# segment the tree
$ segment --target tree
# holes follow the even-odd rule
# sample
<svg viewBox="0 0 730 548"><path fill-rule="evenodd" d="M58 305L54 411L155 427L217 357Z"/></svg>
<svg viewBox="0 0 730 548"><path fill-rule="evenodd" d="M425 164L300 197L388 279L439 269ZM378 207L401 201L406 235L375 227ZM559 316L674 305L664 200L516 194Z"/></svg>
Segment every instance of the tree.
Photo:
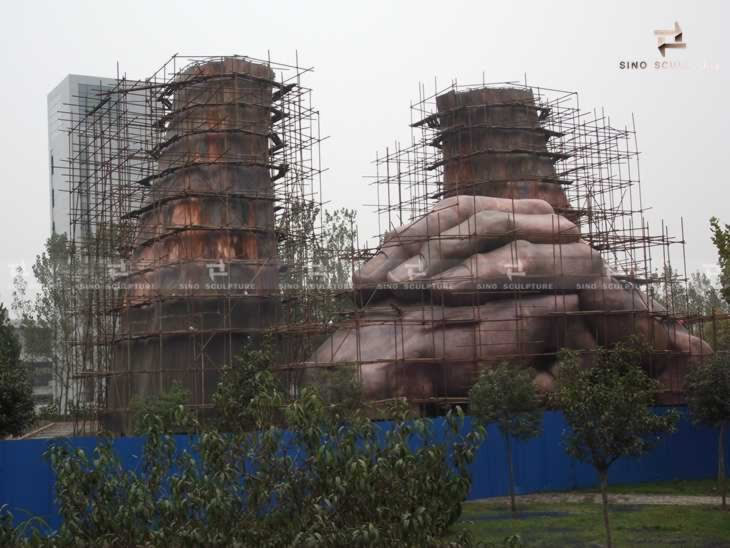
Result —
<svg viewBox="0 0 730 548"><path fill-rule="evenodd" d="M190 392L180 383L175 380L170 388L153 397L141 398L134 397L129 405L133 416L133 429L135 435L143 435L145 432L147 417L152 414L161 420L164 431L168 433L185 433L185 425L176 423L177 412L180 407L185 405L190 398Z"/></svg>
<svg viewBox="0 0 730 548"><path fill-rule="evenodd" d="M662 273L655 276L658 281L657 286L652 293L654 300L669 310L684 312L686 308L691 314L711 315L714 309L726 312L730 310L730 306L723 301L720 289L706 273L698 271L690 274L685 285L682 281L684 277L677 271L665 266Z"/></svg>
<svg viewBox="0 0 730 548"><path fill-rule="evenodd" d="M352 271L359 267L353 263L357 241L356 211L343 208L332 211L323 210L311 200L293 199L288 201L277 223L277 232L280 236L278 244L278 256L280 264L280 289L285 302L283 324L307 324L334 325L340 321L342 315L354 309L351 288ZM314 337L308 332L295 341L291 334L288 346L290 353L284 360L295 363L306 360L321 343L325 336Z"/></svg>
<svg viewBox="0 0 730 548"><path fill-rule="evenodd" d="M730 225L725 224L723 228L717 218L713 217L710 221L712 236L712 240L717 250L720 269L720 277L719 275L720 288L719 292L725 302L715 308L725 313L730 312ZM730 321L726 318L718 319L713 308L712 315L712 336L709 340L713 343L715 351L730 349Z"/></svg>
<svg viewBox="0 0 730 548"><path fill-rule="evenodd" d="M286 214L282 215L277 226L278 233L285 235L280 241L278 247L278 255L283 266L281 280L284 285L315 290L340 291L350 288L353 265L352 259L357 241L356 211L343 208L332 211L320 209L314 202L292 200L288 205Z"/></svg>
<svg viewBox="0 0 730 548"><path fill-rule="evenodd" d="M272 363L272 340L267 337L259 341L250 341L236 358L234 364L224 366L220 381L212 398L217 418L217 426L223 432L244 432L270 425L271 414L266 415L266 424L261 423L264 417L262 407L253 405L261 394L271 394L270 400L274 399L274 394L281 396L282 391L277 380L270 370Z"/></svg>
<svg viewBox="0 0 730 548"><path fill-rule="evenodd" d="M65 235L54 234L47 240L45 250L36 259L32 271L39 284L39 291L34 304L34 313L36 325L39 330L49 334L50 351L46 357L52 361L56 387L56 391L61 413L65 414L69 412L74 399L72 392L73 356L71 345L74 318L71 312L71 303L72 281L69 243Z"/></svg>
<svg viewBox="0 0 730 548"><path fill-rule="evenodd" d="M689 408L694 420L718 429L718 469L717 478L722 498L722 508L726 509L727 488L726 483L725 448L725 435L730 419L730 361L726 354L716 354L713 359L692 369L688 375L685 389Z"/></svg>
<svg viewBox="0 0 730 548"><path fill-rule="evenodd" d="M12 310L19 319L25 345L24 349L26 354L34 358L50 362L52 366L55 399L61 414L67 414L74 404L72 391L73 359L72 345L74 316L71 312L72 276L70 263L71 253L66 235L54 234L47 240L43 253L37 255L32 270L40 291L32 298L27 295L27 284L23 270L18 268L14 281Z"/></svg>
<svg viewBox="0 0 730 548"><path fill-rule="evenodd" d="M345 419L355 413L365 410L368 405L362 392L362 386L358 372L357 364L338 364L335 368L321 368L313 378L312 384L316 386L320 396L327 403L334 413L339 415Z"/></svg>
<svg viewBox="0 0 730 548"><path fill-rule="evenodd" d="M676 411L657 416L651 409L659 384L649 377L638 365L647 349L635 340L615 344L613 348L598 348L595 367L586 368L581 364L575 351L562 350L559 358L558 387L554 395L557 404L561 409L570 428L564 435L564 441L568 454L593 466L600 480L603 515L608 547L612 545L608 511L607 478L609 468L618 459L625 456L639 456L650 450L663 434L674 431L677 419Z"/></svg>
<svg viewBox="0 0 730 548"><path fill-rule="evenodd" d="M335 291L342 291L352 287L353 259L358 236L356 223L357 211L342 208L332 211L324 210L319 245L315 255L315 260L318 265L318 275L322 277L321 282L325 288Z"/></svg>
<svg viewBox="0 0 730 548"><path fill-rule="evenodd" d="M518 368L505 362L493 368L482 371L478 380L469 392L469 409L472 416L482 424L496 423L505 440L509 481L510 505L512 513L516 513L512 448L512 437L523 440L536 436L541 432L542 416L541 401L536 391L530 374L527 369Z"/></svg>
<svg viewBox="0 0 730 548"><path fill-rule="evenodd" d="M22 335L23 353L30 358L43 360L49 358L53 351L52 338L48 330L41 329L36 318L36 309L34 301L28 294L28 285L23 267L18 265L13 280L13 300L10 308L18 322L18 330Z"/></svg>
<svg viewBox="0 0 730 548"><path fill-rule="evenodd" d="M722 295L722 289L714 279L703 272L695 272L690 274L685 283L682 274L665 265L662 274L656 273L657 286L648 288L654 300L673 314L703 316L712 321L690 322L684 326L692 335L697 336L710 343L715 351L730 349L730 320L725 317L730 311L730 304L724 301Z"/></svg>
<svg viewBox="0 0 730 548"><path fill-rule="evenodd" d="M22 365L20 360L21 346L10 323L6 308L0 302L0 436L19 435L34 421L34 406L32 396L32 385L26 368Z"/></svg>
<svg viewBox="0 0 730 548"><path fill-rule="evenodd" d="M721 292L725 301L730 305L730 225L726 224L722 227L717 217L711 217L710 222L713 243L717 249L720 268L720 276Z"/></svg>

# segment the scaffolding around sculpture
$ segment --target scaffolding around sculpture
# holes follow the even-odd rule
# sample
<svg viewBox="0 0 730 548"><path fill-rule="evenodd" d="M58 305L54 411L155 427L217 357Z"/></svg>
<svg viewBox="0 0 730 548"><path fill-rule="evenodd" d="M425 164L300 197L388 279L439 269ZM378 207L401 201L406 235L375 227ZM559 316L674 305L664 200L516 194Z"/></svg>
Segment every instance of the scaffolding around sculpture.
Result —
<svg viewBox="0 0 730 548"><path fill-rule="evenodd" d="M672 238L664 225L659 235L652 235L646 220L639 177L639 158L634 127L615 128L604 112L582 112L576 93L512 83L453 85L428 96L424 92L412 109L412 145L403 148L397 143L376 159L375 185L381 244L354 275L357 307L306 362L300 364L303 382L319 383L329 369L357 364L366 397L378 401L404 397L422 407L463 402L480 369L503 360L535 369L537 385L548 391L554 386L556 357L562 347L578 350L588 365L598 346L608 346L636 334L654 350L644 366L661 382L663 403L681 402L685 371L712 354L703 323L713 318L692 318L685 292L686 271L673 268L670 249L684 245L684 237Z"/></svg>
<svg viewBox="0 0 730 548"><path fill-rule="evenodd" d="M189 406L205 414L224 366L232 364L243 346L271 327L287 321L292 308L281 305L293 288L303 287L318 237L321 187L319 116L311 101L311 90L301 82L312 69L237 56L213 57L173 57L148 78L139 81L119 77L116 85L103 91L94 102L66 109L72 126L69 136L71 155L65 167L71 193L71 232L69 242L74 280L69 312L75 318L72 344L74 370L69 374L78 385L78 401L95 429L97 423L113 431L130 432L133 401L156 396L178 383L190 394ZM296 314L306 316L311 310L299 305Z"/></svg>
<svg viewBox="0 0 730 548"><path fill-rule="evenodd" d="M81 409L79 432L101 423L118 431L129 431L132 401L161 393L178 382L192 394L188 406L205 414L222 367L235 363L237 351L264 332L274 337L274 368L293 394L304 384L327 382L333 371L354 369L369 399L380 402L405 397L425 411L463 401L480 368L503 359L535 368L540 386L550 389L556 353L564 346L577 348L588 361L596 346L639 332L656 350L646 368L663 383L665 403L679 401L685 369L708 355L716 321L728 318L699 316L689 309L683 260L684 236L670 238L668 227L653 235L645 218L634 127L615 128L604 111L582 111L577 94L518 83L451 85L428 96L421 86L419 100L412 105L411 144L394 146L376 157L373 180L379 246L361 249L356 237L329 250L324 234L319 115L303 82L311 69L242 57L173 57L144 81L122 78L95 101L69 109L71 154L66 167L72 203L70 240L72 283L69 313L73 318L73 378ZM331 284L333 260L355 280Z"/></svg>

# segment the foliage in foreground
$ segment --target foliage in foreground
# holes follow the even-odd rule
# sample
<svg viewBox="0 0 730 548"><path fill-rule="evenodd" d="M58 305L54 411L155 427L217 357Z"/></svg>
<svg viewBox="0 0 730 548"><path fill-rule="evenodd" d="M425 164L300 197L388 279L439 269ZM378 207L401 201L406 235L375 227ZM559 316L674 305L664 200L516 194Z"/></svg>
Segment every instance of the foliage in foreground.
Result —
<svg viewBox="0 0 730 548"><path fill-rule="evenodd" d="M395 409L391 429L368 420L360 410L344 415L337 406L326 403L315 390L304 389L298 399L286 402L267 372L261 370L255 382L265 390L251 398L247 418L260 426L258 430L223 433L215 429L202 430L192 441L197 457L178 449L161 415L149 414L144 417L147 436L140 471L124 470L109 438L103 440L92 456L58 443L47 452L57 477L56 494L63 525L53 537L35 540L41 546L392 546L434 544L460 515L461 504L470 486L468 467L483 436L483 430L463 434L460 410L446 417L447 432L438 439L429 419L410 420L404 405ZM197 424L180 405L170 422L196 429Z"/></svg>
<svg viewBox="0 0 730 548"><path fill-rule="evenodd" d="M670 412L660 416L653 413L651 406L655 400L658 383L646 375L639 365L647 349L637 340L619 343L611 349L598 348L595 367L585 368L573 351L564 351L560 354L559 387L555 395L556 402L563 412L570 429L564 437L567 453L581 461L591 464L599 475L603 504L604 521L608 547L612 545L608 513L607 490L607 476L609 467L618 459L625 456L638 457L649 451L663 434L673 431L678 418L676 412Z"/></svg>

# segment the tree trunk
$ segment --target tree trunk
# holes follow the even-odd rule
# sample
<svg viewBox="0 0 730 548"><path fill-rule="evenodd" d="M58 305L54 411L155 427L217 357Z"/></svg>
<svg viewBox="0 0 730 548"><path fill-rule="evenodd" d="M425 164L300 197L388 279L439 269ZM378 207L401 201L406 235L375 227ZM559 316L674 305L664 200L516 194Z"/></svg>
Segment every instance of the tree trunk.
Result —
<svg viewBox="0 0 730 548"><path fill-rule="evenodd" d="M725 445L724 441L726 424L724 420L720 425L718 437L718 480L722 501L722 509L725 510L727 509L726 503L727 493L726 479L725 460Z"/></svg>
<svg viewBox="0 0 730 548"><path fill-rule="evenodd" d="M505 434L506 449L508 470L509 484L510 506L511 511L513 515L516 514L516 505L514 489L514 477L512 453L512 443L510 434Z"/></svg>
<svg viewBox="0 0 730 548"><path fill-rule="evenodd" d="M608 509L607 482L607 470L599 470L600 483L602 500L603 515L607 542L607 548L611 548L612 546Z"/></svg>

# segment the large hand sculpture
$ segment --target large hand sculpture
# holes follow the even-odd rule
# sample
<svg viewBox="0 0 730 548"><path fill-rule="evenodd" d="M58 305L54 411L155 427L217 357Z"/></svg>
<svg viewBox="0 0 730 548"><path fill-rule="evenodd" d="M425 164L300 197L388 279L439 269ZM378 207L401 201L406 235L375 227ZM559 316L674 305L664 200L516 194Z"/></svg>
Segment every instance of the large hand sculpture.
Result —
<svg viewBox="0 0 730 548"><path fill-rule="evenodd" d="M479 367L505 360L536 369L535 383L544 391L553 388L556 354L562 347L590 351L598 345L610 345L630 335L638 335L655 349L650 371L666 386L675 391L691 358L712 353L710 347L664 314L664 310L634 286L613 276L598 252L581 239L579 228L570 219L568 203L558 184L527 180L523 161L521 177L508 176L502 186L466 186L460 176L469 171L471 182L477 172L509 172L509 159L500 158L520 149L537 179L547 180L552 164L533 165L544 139L516 150L514 140L525 138L525 121L533 122L532 133L541 130L534 114L508 128L494 125L500 107L523 107L532 101L531 96L484 96L485 90L475 90L480 93L447 94L441 102L452 103L441 115L446 183L450 183L453 196L438 202L427 215L388 234L377 254L362 267L352 280L363 301L360 313L339 328L311 357L310 366L344 363L359 363L365 397L376 400L405 396L414 401L464 397L475 380ZM458 112L476 101L486 111L477 125L472 118L470 141L482 141L482 153L449 144L448 122L454 123ZM584 359L590 362L591 352L584 352Z"/></svg>

